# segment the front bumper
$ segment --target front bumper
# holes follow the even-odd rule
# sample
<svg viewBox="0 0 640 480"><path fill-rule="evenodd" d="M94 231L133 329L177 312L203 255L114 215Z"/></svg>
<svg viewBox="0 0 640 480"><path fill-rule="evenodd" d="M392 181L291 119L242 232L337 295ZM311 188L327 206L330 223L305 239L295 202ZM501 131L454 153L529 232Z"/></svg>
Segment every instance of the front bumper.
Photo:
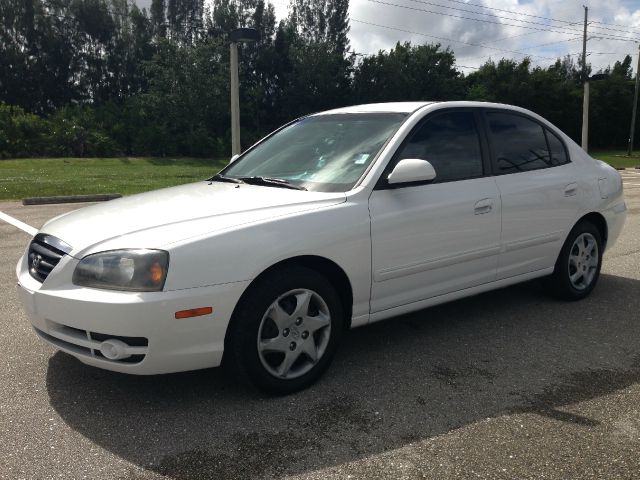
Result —
<svg viewBox="0 0 640 480"><path fill-rule="evenodd" d="M104 369L133 374L157 374L191 370L219 366L222 360L225 333L234 308L249 282L238 282L190 289L158 292L120 292L79 287L71 284L69 271L73 265L58 265L43 284L29 276L25 256L18 263L18 295L37 334L55 347L74 356L84 363ZM100 353L100 344L111 337L127 343L129 358L110 361ZM213 314L176 320L175 311L213 306ZM74 258L65 263L77 263Z"/></svg>

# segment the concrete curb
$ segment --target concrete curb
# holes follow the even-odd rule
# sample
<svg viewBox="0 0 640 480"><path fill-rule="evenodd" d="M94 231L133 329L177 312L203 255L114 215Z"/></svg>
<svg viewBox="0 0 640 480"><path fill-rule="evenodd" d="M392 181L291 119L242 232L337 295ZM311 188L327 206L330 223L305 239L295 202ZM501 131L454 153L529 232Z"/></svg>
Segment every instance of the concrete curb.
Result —
<svg viewBox="0 0 640 480"><path fill-rule="evenodd" d="M33 205L54 204L69 203L92 202L106 201L122 197L122 195L117 193L112 194L84 195L61 196L47 197L30 197L22 200L22 205Z"/></svg>

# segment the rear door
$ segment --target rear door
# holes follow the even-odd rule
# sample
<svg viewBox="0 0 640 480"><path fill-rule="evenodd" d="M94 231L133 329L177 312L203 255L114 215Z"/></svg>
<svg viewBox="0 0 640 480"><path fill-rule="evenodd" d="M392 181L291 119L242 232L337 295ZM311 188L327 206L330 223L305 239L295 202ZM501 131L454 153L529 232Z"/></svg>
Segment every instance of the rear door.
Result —
<svg viewBox="0 0 640 480"><path fill-rule="evenodd" d="M492 156L492 166L502 201L502 251L498 263L497 278L502 279L553 267L562 244L578 213L579 186L576 177L575 164L571 163L564 142L548 128L532 118L517 112L502 110L489 110L484 113Z"/></svg>

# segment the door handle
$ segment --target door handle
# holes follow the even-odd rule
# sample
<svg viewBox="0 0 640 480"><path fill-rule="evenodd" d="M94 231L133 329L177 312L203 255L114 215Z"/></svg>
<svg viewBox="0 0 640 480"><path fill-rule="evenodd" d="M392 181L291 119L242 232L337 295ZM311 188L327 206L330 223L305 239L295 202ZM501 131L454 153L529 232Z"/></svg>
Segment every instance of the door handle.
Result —
<svg viewBox="0 0 640 480"><path fill-rule="evenodd" d="M564 196L567 197L574 196L577 194L578 184L576 183L571 183L566 186L564 190Z"/></svg>
<svg viewBox="0 0 640 480"><path fill-rule="evenodd" d="M493 204L494 203L493 199L487 198L488 199L483 199L477 202L474 206L474 213L475 215L479 215L488 213L492 210Z"/></svg>

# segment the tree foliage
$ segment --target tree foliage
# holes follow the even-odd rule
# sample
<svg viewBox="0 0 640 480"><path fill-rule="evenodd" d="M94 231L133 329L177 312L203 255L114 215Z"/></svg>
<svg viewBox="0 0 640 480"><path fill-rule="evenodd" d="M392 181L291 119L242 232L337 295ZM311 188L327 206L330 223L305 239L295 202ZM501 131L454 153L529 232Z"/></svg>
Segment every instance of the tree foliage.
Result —
<svg viewBox="0 0 640 480"><path fill-rule="evenodd" d="M473 100L503 102L522 106L545 116L575 139L580 135L582 94L581 58L566 56L545 68L532 66L530 60L492 59L466 77L457 66L453 49L437 44L398 43L390 50L363 57L349 49L348 0L290 0L289 15L277 24L273 5L265 0L152 0L149 10L140 10L131 0L1 0L0 5L0 156L66 154L87 155L111 153L169 155L226 155L230 147L228 32L239 27L254 27L261 33L259 42L240 45L242 137L244 147L283 123L307 113L357 103L417 100ZM592 84L590 145L625 147L633 93L631 57L627 56L601 72L604 79Z"/></svg>

